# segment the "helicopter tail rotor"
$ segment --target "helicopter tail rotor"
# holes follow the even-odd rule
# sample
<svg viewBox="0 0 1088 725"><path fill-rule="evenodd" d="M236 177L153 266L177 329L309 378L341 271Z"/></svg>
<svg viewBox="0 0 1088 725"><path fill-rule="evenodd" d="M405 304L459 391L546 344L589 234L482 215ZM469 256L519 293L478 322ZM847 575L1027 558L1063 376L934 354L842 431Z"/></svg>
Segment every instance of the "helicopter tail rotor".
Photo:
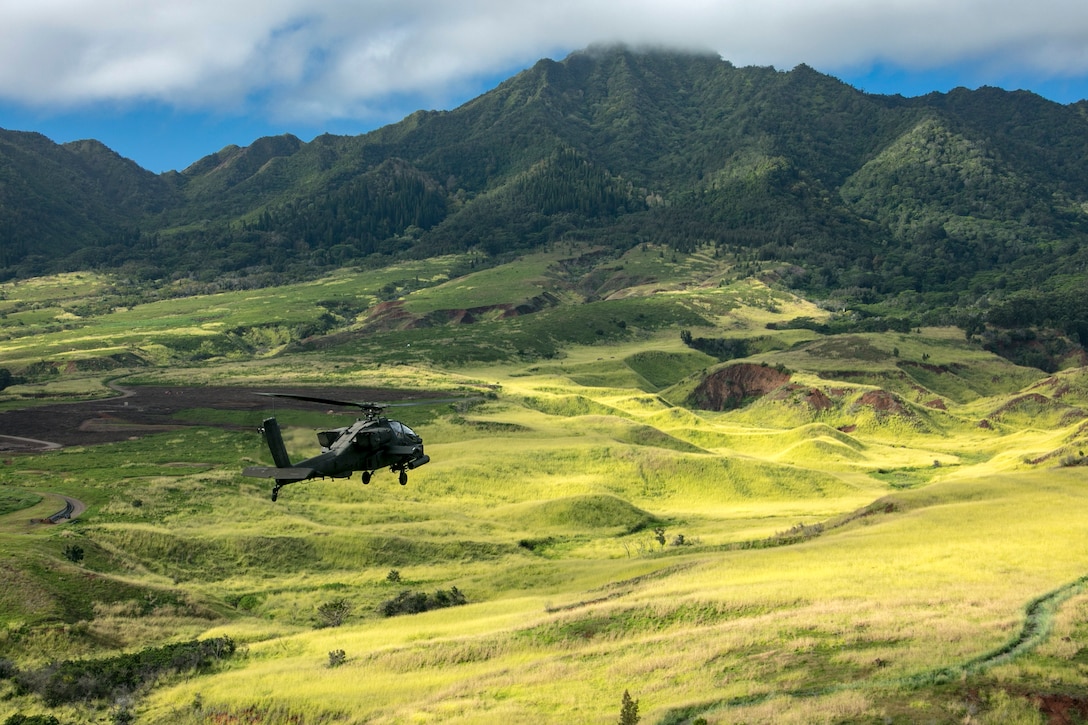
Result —
<svg viewBox="0 0 1088 725"><path fill-rule="evenodd" d="M275 418L264 419L261 431L264 436L276 466L280 468L290 468L291 464L282 436L279 426Z"/></svg>

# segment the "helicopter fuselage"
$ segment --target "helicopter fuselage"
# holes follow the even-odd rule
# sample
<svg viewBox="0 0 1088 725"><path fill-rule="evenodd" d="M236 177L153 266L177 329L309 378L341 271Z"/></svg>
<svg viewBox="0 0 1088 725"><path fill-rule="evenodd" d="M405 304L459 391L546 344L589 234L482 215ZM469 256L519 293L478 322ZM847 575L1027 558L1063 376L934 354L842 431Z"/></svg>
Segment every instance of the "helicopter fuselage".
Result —
<svg viewBox="0 0 1088 725"><path fill-rule="evenodd" d="M318 476L336 477L347 477L357 471L372 471L388 466L397 470L402 466L414 468L424 464L423 439L402 423L384 418L360 419L350 426L321 431L317 435L322 452L316 456L294 464L297 468L313 468Z"/></svg>
<svg viewBox="0 0 1088 725"><path fill-rule="evenodd" d="M401 422L378 416L367 416L348 426L320 431L317 435L322 453L292 464L285 448L276 418L265 419L262 429L276 466L250 466L243 471L244 475L277 479L271 497L276 500L279 489L288 484L315 478L346 478L361 471L363 483L369 483L374 470L388 466L393 472L399 472L399 482L404 486L407 482L407 472L429 462L430 458L424 452L422 438Z"/></svg>

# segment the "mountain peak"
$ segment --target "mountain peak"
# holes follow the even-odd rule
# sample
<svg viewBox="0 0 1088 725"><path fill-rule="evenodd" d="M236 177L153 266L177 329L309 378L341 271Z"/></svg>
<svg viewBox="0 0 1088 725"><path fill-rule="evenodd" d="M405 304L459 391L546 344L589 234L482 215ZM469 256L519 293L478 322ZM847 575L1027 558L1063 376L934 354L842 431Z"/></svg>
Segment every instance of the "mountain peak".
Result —
<svg viewBox="0 0 1088 725"><path fill-rule="evenodd" d="M1085 105L1061 106L1028 94L982 89L908 99L865 94L803 63L789 71L733 65L708 51L608 44L576 51L560 61L544 60L450 112L421 112L360 137L322 136L307 144L290 134L258 139L247 147L229 146L198 161L179 175L155 177L120 162L96 142L80 142L62 153L44 137L0 133L0 173L13 169L0 185L1 275L70 268L92 258L101 266L143 263L150 275L253 273L271 269L305 272L400 254L426 255L471 249L513 253L561 240L577 240L620 249L648 240L680 250L706 249L748 264L782 262L790 283L826 297L875 299L902 294L982 295L1002 284L1005 291L1088 276L1088 140ZM140 244L116 245L118 227L143 230Z"/></svg>

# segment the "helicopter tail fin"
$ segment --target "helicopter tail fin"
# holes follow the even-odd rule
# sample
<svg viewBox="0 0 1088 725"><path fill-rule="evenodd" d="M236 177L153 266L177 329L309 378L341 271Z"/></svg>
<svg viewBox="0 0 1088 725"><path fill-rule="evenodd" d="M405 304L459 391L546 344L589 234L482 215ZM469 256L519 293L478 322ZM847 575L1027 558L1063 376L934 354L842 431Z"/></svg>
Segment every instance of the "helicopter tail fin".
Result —
<svg viewBox="0 0 1088 725"><path fill-rule="evenodd" d="M262 430L274 462L278 468L291 468L292 466L276 419L274 417L263 420Z"/></svg>

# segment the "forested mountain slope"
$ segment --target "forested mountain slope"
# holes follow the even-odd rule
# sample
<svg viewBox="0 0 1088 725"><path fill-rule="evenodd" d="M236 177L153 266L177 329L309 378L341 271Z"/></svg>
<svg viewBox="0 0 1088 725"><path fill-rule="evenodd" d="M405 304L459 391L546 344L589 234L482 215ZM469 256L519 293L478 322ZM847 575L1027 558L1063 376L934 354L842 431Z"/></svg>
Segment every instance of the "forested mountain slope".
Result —
<svg viewBox="0 0 1088 725"><path fill-rule="evenodd" d="M0 139L0 276L8 278L76 268L121 268L135 279L248 277L253 285L286 272L305 275L331 266L380 263L391 255L420 256L476 247L492 255L527 250L555 240L575 239L623 249L648 240L685 250L711 245L742 263L780 262L779 278L796 289L855 302L898 296L918 306L947 307L1025 289L1062 295L1083 288L1088 261L1088 124L1082 103L1064 107L1028 93L985 88L910 98L867 95L803 65L788 72L756 67L738 68L712 55L606 47L575 53L561 61L544 60L452 112L416 112L400 122L357 137L320 136L307 144L292 136L260 138L246 148L226 147L179 172L153 175L92 141L56 146L40 135L4 131Z"/></svg>

